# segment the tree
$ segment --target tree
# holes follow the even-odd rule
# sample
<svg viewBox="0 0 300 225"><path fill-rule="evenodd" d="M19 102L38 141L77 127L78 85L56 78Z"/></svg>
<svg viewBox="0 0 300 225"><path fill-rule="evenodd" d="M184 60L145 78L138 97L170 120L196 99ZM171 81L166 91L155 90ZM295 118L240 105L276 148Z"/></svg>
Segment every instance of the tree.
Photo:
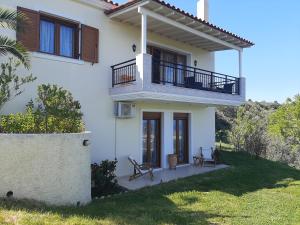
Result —
<svg viewBox="0 0 300 225"><path fill-rule="evenodd" d="M0 35L0 55L4 56L5 55L11 54L21 61L24 66L28 69L30 65L29 55L25 47L20 43L5 36ZM21 28L17 26L18 22L24 20L26 21L26 17L21 13L20 13L15 10L0 8L0 28L6 28L15 30L23 28Z"/></svg>
<svg viewBox="0 0 300 225"><path fill-rule="evenodd" d="M280 107L274 112L270 115L269 122L269 132L277 137L281 138L285 141L291 142L293 147L297 149L300 145L300 95L296 95L293 100L291 99L287 99L287 101Z"/></svg>
<svg viewBox="0 0 300 225"><path fill-rule="evenodd" d="M234 122L231 134L231 139L236 149L239 150L243 149L251 154L255 155L257 157L264 155L268 141L267 130L268 112L258 103L252 102L248 102L246 105L239 107L237 117Z"/></svg>
<svg viewBox="0 0 300 225"><path fill-rule="evenodd" d="M83 129L82 118L81 106L79 101L74 100L72 94L68 91L56 85L47 85L43 84L43 85L38 86L38 96L37 101L39 105L38 109L45 122L45 132L53 132L61 128L61 132L67 132L76 131Z"/></svg>
<svg viewBox="0 0 300 225"><path fill-rule="evenodd" d="M227 143L228 143L228 136L230 129L231 131L233 119L237 117L236 116L237 107L231 106L228 106L224 107L219 107L217 108L215 117L216 123L216 139L217 141L221 141Z"/></svg>
<svg viewBox="0 0 300 225"><path fill-rule="evenodd" d="M0 85L0 112L4 105L4 104L18 96L24 92L23 86L26 84L34 81L36 78L31 75L20 77L16 74L18 67L20 66L20 62L12 59L10 57L9 62L5 63L1 63Z"/></svg>

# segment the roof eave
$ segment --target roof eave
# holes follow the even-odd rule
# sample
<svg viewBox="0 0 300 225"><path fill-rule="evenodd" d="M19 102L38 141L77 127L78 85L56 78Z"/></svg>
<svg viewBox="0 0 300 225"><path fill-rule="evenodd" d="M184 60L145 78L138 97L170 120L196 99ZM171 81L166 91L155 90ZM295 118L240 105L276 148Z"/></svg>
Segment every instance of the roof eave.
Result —
<svg viewBox="0 0 300 225"><path fill-rule="evenodd" d="M254 43L235 34L231 32L225 30L219 27L199 18L181 9L171 5L170 4L160 0L134 0L118 6L112 9L105 11L106 15L110 16L111 17L117 13L119 13L123 10L132 9L137 7L142 6L151 2L155 2L163 6L173 10L179 13L205 25L211 27L211 28L237 39L243 42L243 47L239 46L239 47L244 48L249 48L255 45Z"/></svg>

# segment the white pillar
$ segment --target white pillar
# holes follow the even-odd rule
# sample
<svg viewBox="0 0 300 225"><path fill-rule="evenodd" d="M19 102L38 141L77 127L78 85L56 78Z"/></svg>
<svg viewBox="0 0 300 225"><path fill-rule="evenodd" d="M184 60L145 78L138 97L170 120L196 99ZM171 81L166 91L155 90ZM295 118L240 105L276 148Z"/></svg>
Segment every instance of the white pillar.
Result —
<svg viewBox="0 0 300 225"><path fill-rule="evenodd" d="M243 75L243 70L242 65L243 67L242 63L242 60L243 52L241 49L239 52L239 77L241 78Z"/></svg>
<svg viewBox="0 0 300 225"><path fill-rule="evenodd" d="M163 128L162 141L162 157L161 155L162 161L162 168L167 168L169 167L168 160L168 155L174 153L173 138L173 112L169 111L165 111L163 115L163 123L162 130Z"/></svg>
<svg viewBox="0 0 300 225"><path fill-rule="evenodd" d="M147 15L143 14L141 14L141 52L142 54L146 54L147 52Z"/></svg>

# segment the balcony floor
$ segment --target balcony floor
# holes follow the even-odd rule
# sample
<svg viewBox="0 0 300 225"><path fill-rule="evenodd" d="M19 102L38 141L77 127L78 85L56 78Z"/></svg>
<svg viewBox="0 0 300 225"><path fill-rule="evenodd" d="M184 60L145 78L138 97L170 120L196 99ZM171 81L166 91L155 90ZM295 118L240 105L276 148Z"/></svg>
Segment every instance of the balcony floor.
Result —
<svg viewBox="0 0 300 225"><path fill-rule="evenodd" d="M228 168L229 166L222 164L221 164L214 167L198 167L191 165L181 166L176 169L177 170L162 169L155 171L154 172L154 179L152 182L149 175L146 175L132 181L129 181L129 176L122 177L118 178L118 184L123 187L127 188L129 190L136 190L140 189L144 187L152 186L178 179L187 177L195 175L202 174L222 169Z"/></svg>

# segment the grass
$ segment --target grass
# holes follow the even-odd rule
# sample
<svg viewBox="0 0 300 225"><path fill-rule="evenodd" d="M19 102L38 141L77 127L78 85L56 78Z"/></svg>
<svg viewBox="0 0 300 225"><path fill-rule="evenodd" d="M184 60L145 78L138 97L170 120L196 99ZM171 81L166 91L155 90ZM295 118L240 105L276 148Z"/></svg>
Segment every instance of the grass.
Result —
<svg viewBox="0 0 300 225"><path fill-rule="evenodd" d="M255 160L245 153L222 152L222 158L231 168L211 173L187 178L150 188L146 188L136 192L132 192L101 200L97 200L87 206L78 208L74 207L47 207L43 205L26 201L0 201L0 224L34 224L38 225L45 224L105 224L109 225L120 224L146 225L151 224L197 224L264 225L277 225L300 224L300 172L283 164L262 160Z"/></svg>

